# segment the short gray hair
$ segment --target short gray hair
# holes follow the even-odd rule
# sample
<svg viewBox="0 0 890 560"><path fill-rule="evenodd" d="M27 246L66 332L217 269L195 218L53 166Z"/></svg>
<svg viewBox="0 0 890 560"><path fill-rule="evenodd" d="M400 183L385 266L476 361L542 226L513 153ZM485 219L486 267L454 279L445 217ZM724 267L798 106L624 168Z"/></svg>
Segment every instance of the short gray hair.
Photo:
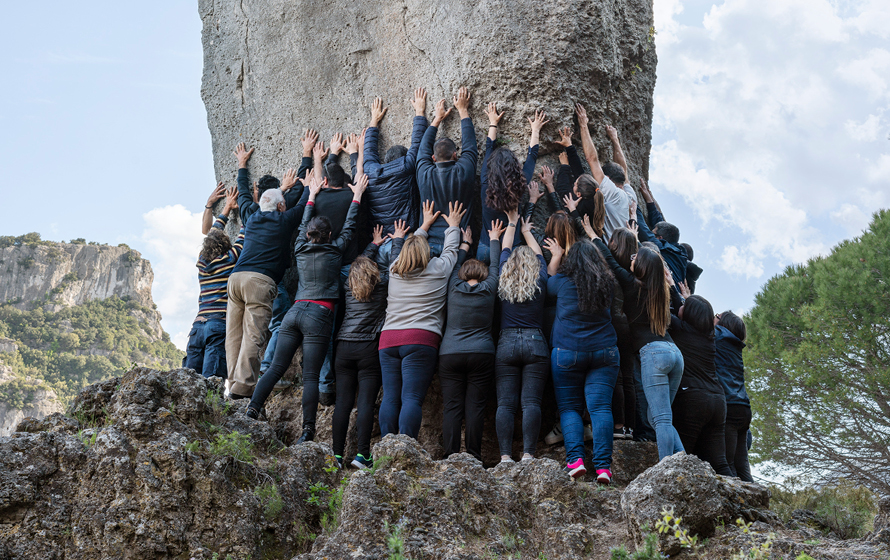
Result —
<svg viewBox="0 0 890 560"><path fill-rule="evenodd" d="M259 202L260 210L266 212L272 211L276 210L279 203L285 203L284 198L280 189L267 189L261 196Z"/></svg>

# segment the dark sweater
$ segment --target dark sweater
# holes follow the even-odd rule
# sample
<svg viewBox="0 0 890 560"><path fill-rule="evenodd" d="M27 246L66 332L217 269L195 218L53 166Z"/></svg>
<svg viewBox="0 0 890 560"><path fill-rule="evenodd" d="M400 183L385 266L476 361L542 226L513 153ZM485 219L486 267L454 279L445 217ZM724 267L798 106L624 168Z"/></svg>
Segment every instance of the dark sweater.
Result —
<svg viewBox="0 0 890 560"><path fill-rule="evenodd" d="M493 261L489 268L489 273L486 279L473 285L459 278L459 271L466 257L465 251L460 251L457 262L448 283L447 317L445 330L439 350L439 355L476 353L483 354L494 354L496 349L492 335L492 319L498 284L498 266ZM500 250L500 242L493 239L490 243L491 254L498 254Z"/></svg>
<svg viewBox="0 0 890 560"><path fill-rule="evenodd" d="M726 397L727 405L736 404L750 407L750 401L745 388L744 367L742 350L746 345L727 329L718 325L715 334L716 356L716 371Z"/></svg>
<svg viewBox="0 0 890 560"><path fill-rule="evenodd" d="M330 220L332 228L332 240L340 235L352 202L353 194L351 189L345 187L340 189L322 189L316 197L315 206L315 215L325 216ZM342 265L351 264L359 254L361 245L358 239L358 231L362 225L362 209L359 207L359 213L355 218L355 231L350 239L349 244L344 248Z"/></svg>
<svg viewBox="0 0 890 560"><path fill-rule="evenodd" d="M548 277L547 270L547 264L541 255L537 255L540 267L537 281L538 291L532 300L520 303L511 303L501 299L501 329L514 328L537 328L543 331L544 325L544 311ZM512 252L511 248L505 248L501 253L499 262L501 273Z"/></svg>
<svg viewBox="0 0 890 560"><path fill-rule="evenodd" d="M290 263L290 249L292 237L300 222L309 194L308 189L304 189L303 195L298 204L284 212L275 210L268 212L258 210L250 215L245 224L245 238L243 250L232 273L243 272L254 272L268 276L276 284L280 283Z"/></svg>
<svg viewBox="0 0 890 560"><path fill-rule="evenodd" d="M684 366L681 387L686 388L694 388L717 394L724 394L716 373L715 357L716 351L714 339L702 333L680 319L676 315L672 315L670 329L672 339L683 355Z"/></svg>
<svg viewBox="0 0 890 560"><path fill-rule="evenodd" d="M449 213L449 202L462 201L467 211L461 222L460 227L465 229L471 222L475 205L471 195L475 186L478 151L474 127L470 118L461 120L461 151L457 161L432 162L433 149L438 128L434 126L427 127L419 148L417 166L417 181L421 203L426 200L432 200L435 204L435 210L442 212L428 232L429 243L442 245L448 224L443 217Z"/></svg>
<svg viewBox="0 0 890 560"><path fill-rule="evenodd" d="M632 336L634 352L638 353L647 344L658 341L673 342L671 335L667 331L664 336L652 332L646 307L647 299L647 292L642 283L638 282L632 273L621 266L615 259L603 241L599 239L592 240L612 270L615 277L622 289L624 300L624 310Z"/></svg>
<svg viewBox="0 0 890 560"><path fill-rule="evenodd" d="M556 308L556 316L551 336L551 347L574 351L592 352L617 345L617 336L611 321L611 314L608 306L597 314L584 313L580 310L577 288L573 279L560 273L549 278L547 284L547 300L551 301L555 300Z"/></svg>

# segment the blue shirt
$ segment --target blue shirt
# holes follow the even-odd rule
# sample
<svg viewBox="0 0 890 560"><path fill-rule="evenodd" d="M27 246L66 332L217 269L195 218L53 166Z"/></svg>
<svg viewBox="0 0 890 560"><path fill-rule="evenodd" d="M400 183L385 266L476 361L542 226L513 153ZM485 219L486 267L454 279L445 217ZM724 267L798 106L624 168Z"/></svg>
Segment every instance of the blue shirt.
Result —
<svg viewBox="0 0 890 560"><path fill-rule="evenodd" d="M551 336L551 347L574 351L594 352L617 345L617 335L611 321L610 305L596 314L583 313L579 308L579 299L576 285L571 278L562 274L558 274L549 278L547 284L547 300L556 300L556 315Z"/></svg>

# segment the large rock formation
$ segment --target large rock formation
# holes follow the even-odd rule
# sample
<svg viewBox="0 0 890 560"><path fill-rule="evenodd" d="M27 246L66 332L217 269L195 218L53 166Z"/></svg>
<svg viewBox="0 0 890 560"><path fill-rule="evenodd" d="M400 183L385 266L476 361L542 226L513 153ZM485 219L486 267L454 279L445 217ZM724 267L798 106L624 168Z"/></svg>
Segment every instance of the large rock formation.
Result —
<svg viewBox="0 0 890 560"><path fill-rule="evenodd" d="M305 127L317 128L325 141L335 132L358 132L368 123L368 106L375 96L381 96L391 108L382 125L383 146L409 142L411 111L409 101L413 87L424 86L429 92L428 113L439 98L450 100L460 86L469 86L472 96L472 111L481 150L488 123L482 112L486 102L495 101L507 112L501 127L501 137L518 153L524 153L529 134L526 116L543 107L553 120L542 132L542 153L550 152L557 126L573 124L572 103L580 102L587 106L594 137L604 161L612 158L603 126L611 123L618 128L634 178L647 175L656 63L652 0L601 0L517 2L498 0L439 2L376 0L358 3L346 0L319 3L286 1L198 0L203 26L204 68L202 89L212 140L217 178L234 182L236 163L230 152L239 141L258 148L250 164L256 178L266 172L280 176L287 167L298 167L301 154L299 138ZM460 136L456 113L447 120L440 135Z"/></svg>
<svg viewBox="0 0 890 560"><path fill-rule="evenodd" d="M26 397L23 401L21 406L7 402L0 396L0 437L10 435L24 418L29 417L40 419L57 412L62 412L63 408L55 392L41 383L27 376L23 379L17 378L10 367L0 364L0 394L5 390L8 383L17 383L16 388L25 392ZM4 352L2 344L3 339L0 339L0 352Z"/></svg>

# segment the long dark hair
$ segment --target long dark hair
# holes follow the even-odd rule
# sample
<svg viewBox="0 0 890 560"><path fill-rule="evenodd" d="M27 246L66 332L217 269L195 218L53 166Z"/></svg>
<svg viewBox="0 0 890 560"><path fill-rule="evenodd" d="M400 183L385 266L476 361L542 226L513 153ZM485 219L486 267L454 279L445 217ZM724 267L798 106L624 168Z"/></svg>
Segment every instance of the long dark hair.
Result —
<svg viewBox="0 0 890 560"><path fill-rule="evenodd" d="M554 238L561 247L566 251L576 242L577 238L575 229L571 219L565 211L559 210L551 215L545 227L545 236L549 238Z"/></svg>
<svg viewBox="0 0 890 560"><path fill-rule="evenodd" d="M727 329L743 343L746 339L746 326L743 319L731 311L725 311L720 314L717 324Z"/></svg>
<svg viewBox="0 0 890 560"><path fill-rule="evenodd" d="M203 241L202 249L199 256L206 262L212 261L226 254L232 247L229 237L221 230L217 228L212 228Z"/></svg>
<svg viewBox="0 0 890 560"><path fill-rule="evenodd" d="M682 319L696 330L709 338L714 338L714 313L713 308L709 302L701 296L693 295L686 299L683 308L683 315Z"/></svg>
<svg viewBox="0 0 890 560"><path fill-rule="evenodd" d="M485 204L489 207L502 212L508 212L517 208L521 199L526 183L520 164L513 152L505 147L500 147L493 151L489 159L487 170L487 177L488 185Z"/></svg>
<svg viewBox="0 0 890 560"><path fill-rule="evenodd" d="M575 243L567 253L559 268L559 272L571 278L575 284L578 292L579 308L583 313L592 314L597 314L610 307L613 293L614 276L601 255L592 242L582 239Z"/></svg>
<svg viewBox="0 0 890 560"><path fill-rule="evenodd" d="M307 236L310 242L315 244L320 243L329 243L332 232L332 226L330 220L325 216L316 216L311 219L307 226Z"/></svg>
<svg viewBox="0 0 890 560"><path fill-rule="evenodd" d="M631 262L631 255L637 253L639 244L635 235L628 229L622 227L613 230L609 242L609 248L617 262L626 270L630 270Z"/></svg>
<svg viewBox="0 0 890 560"><path fill-rule="evenodd" d="M633 265L633 273L642 286L638 296L646 298L646 311L652 333L664 336L670 323L670 308L669 287L666 276L664 263L658 253L642 246L637 253Z"/></svg>

